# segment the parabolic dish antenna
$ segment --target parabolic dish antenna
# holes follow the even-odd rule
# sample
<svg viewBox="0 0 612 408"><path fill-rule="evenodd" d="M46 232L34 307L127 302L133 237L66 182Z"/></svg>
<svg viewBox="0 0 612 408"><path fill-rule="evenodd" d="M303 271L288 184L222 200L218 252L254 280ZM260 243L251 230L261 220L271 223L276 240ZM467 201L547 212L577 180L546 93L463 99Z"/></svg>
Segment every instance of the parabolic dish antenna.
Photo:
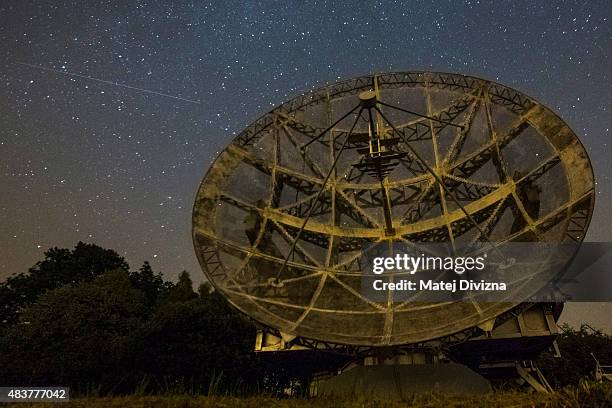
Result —
<svg viewBox="0 0 612 408"><path fill-rule="evenodd" d="M572 130L552 111L524 94L502 85L470 76L429 72L400 72L361 77L332 84L286 102L252 123L217 156L200 185L193 211L193 240L199 261L210 281L233 305L262 324L286 334L338 344L373 346L408 344L442 338L467 331L520 305L522 300L482 303L477 300L433 303L394 300L392 296L384 302L370 300L361 292L365 251L370 245L383 242L417 245L424 243L445 243L456 246L482 241L493 245L508 242L581 242L586 232L594 203L593 173L586 151Z"/></svg>

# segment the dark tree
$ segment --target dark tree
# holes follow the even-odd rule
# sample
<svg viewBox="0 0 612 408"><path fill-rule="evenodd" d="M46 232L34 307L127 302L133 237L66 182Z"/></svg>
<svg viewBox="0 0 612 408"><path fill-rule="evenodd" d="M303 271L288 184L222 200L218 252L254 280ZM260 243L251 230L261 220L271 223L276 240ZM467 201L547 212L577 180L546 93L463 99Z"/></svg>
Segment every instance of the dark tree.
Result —
<svg viewBox="0 0 612 408"><path fill-rule="evenodd" d="M173 285L168 282L164 282L163 278L161 273L154 273L148 261L145 261L139 270L139 271L130 273L130 280L133 287L143 292L144 296L145 296L148 307L152 308L157 304L161 297L163 297Z"/></svg>
<svg viewBox="0 0 612 408"><path fill-rule="evenodd" d="M216 292L205 292L189 300L167 302L160 306L143 327L136 340L138 347L135 362L141 372L151 375L160 383L166 378L188 379L199 386L201 391L205 391L212 378L221 378L225 386L234 386L240 383L253 383L256 379L256 367L253 346L255 335L255 327L230 306L225 299Z"/></svg>
<svg viewBox="0 0 612 408"><path fill-rule="evenodd" d="M562 333L557 340L561 354L561 358L556 358L550 353L544 353L538 362L553 387L560 387L568 385L577 385L584 378L593 378L596 363L593 355L599 360L602 365L612 365L612 337L599 330L596 330L584 323L580 328L576 330L567 325L562 326Z"/></svg>
<svg viewBox="0 0 612 408"><path fill-rule="evenodd" d="M133 333L142 325L148 314L144 294L131 287L128 272L120 268L105 273L92 281L85 281L75 285L68 285L41 295L35 303L22 312L19 319L0 340L0 383L37 385L66 384L79 388L91 384L118 384L128 371Z"/></svg>
<svg viewBox="0 0 612 408"><path fill-rule="evenodd" d="M178 282L169 289L168 298L169 302L179 302L191 300L197 298L198 295L194 292L193 287L193 283L188 272L183 270L179 275Z"/></svg>
<svg viewBox="0 0 612 408"><path fill-rule="evenodd" d="M73 250L58 248L52 248L45 252L45 258L30 269L27 273L23 273L10 277L0 286L0 323L7 324L15 321L20 311L25 307L32 304L41 295L47 291L61 287L67 284L73 284L83 281L90 281L108 270L121 269L128 270L129 266L124 259L118 255L115 251L102 248L96 245L79 242Z"/></svg>

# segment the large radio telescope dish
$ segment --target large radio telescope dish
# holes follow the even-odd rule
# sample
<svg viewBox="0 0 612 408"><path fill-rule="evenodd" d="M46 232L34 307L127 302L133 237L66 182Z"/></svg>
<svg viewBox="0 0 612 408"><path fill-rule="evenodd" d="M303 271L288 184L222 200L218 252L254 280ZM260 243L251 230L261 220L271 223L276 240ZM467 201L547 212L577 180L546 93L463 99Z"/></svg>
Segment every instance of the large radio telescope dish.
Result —
<svg viewBox="0 0 612 408"><path fill-rule="evenodd" d="M330 85L286 102L252 123L219 154L199 187L193 213L193 236L196 253L209 280L233 305L262 324L286 334L340 344L372 346L410 344L444 337L467 331L520 305L520 300L480 304L476 301L417 304L397 301L375 302L361 295L363 249L369 244L386 241L414 243L431 242L511 241L580 242L584 237L593 208L594 186L592 169L586 151L572 130L551 110L516 90L478 78L447 73L405 72L360 77Z"/></svg>

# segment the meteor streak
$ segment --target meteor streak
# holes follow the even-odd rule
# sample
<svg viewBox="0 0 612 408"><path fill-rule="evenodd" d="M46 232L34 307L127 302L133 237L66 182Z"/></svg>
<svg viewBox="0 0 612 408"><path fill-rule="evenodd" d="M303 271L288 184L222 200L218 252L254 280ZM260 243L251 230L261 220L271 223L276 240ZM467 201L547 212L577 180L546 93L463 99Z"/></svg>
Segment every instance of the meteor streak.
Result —
<svg viewBox="0 0 612 408"><path fill-rule="evenodd" d="M82 78L107 84L125 88L142 92L156 95L174 99L184 101L190 103L197 104L201 104L201 102L159 92L155 91L132 86L115 82L92 77L86 75L59 70L26 63L20 62L16 62L16 64L33 68L65 75L70 76Z"/></svg>

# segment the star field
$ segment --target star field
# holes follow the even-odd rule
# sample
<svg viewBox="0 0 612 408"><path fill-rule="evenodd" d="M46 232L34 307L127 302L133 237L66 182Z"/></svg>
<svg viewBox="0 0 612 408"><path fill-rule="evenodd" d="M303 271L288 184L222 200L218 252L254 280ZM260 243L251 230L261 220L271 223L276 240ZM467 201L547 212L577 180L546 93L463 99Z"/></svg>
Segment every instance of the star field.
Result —
<svg viewBox="0 0 612 408"><path fill-rule="evenodd" d="M185 268L198 280L202 279L191 242L191 210L196 189L209 164L240 130L274 106L315 87L338 80L379 71L434 70L470 74L498 81L522 91L555 110L575 131L589 151L598 184L596 209L587 240L611 241L612 165L610 159L612 76L612 10L605 0L586 3L446 1L394 2L266 2L30 1L5 1L0 4L0 48L3 63L0 73L0 246L0 279L27 269L51 246L72 247L79 240L118 250L135 269L146 259L172 279Z"/></svg>

